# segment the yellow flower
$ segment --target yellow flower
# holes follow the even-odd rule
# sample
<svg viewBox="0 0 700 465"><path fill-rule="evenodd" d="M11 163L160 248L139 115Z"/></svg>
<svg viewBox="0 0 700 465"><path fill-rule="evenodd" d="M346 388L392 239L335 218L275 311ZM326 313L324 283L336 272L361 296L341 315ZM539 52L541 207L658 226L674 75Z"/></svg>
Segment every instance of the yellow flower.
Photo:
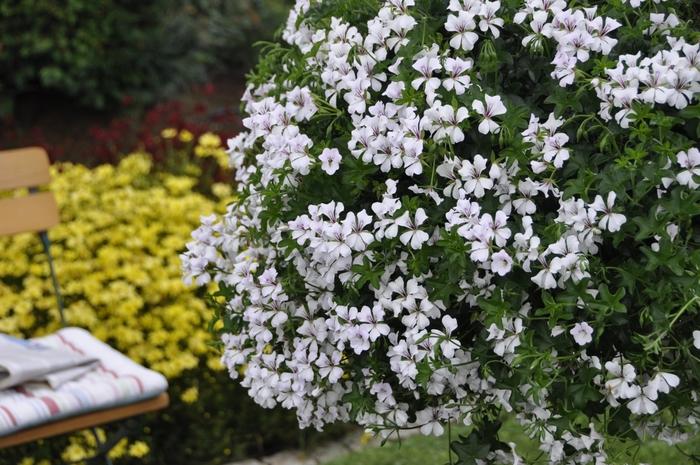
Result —
<svg viewBox="0 0 700 465"><path fill-rule="evenodd" d="M121 438L113 448L109 451L108 456L111 459L116 459L121 457L125 455L128 443L128 438Z"/></svg>
<svg viewBox="0 0 700 465"><path fill-rule="evenodd" d="M181 195L191 191L196 184L197 180L189 177L173 177L175 176L165 179L165 185L169 192L176 195Z"/></svg>
<svg viewBox="0 0 700 465"><path fill-rule="evenodd" d="M177 130L173 128L165 128L167 129L163 129L160 136L166 139L171 139L177 136Z"/></svg>
<svg viewBox="0 0 700 465"><path fill-rule="evenodd" d="M210 370L215 371L223 371L225 368L223 364L221 362L220 357L216 356L212 356L207 359L207 366Z"/></svg>
<svg viewBox="0 0 700 465"><path fill-rule="evenodd" d="M77 462L82 460L88 457L90 451L86 450L84 447L77 443L71 443L64 450L61 455L61 458L66 462Z"/></svg>
<svg viewBox="0 0 700 465"><path fill-rule="evenodd" d="M195 385L183 391L180 397L182 401L186 403L191 404L197 401L198 397L198 389Z"/></svg>
<svg viewBox="0 0 700 465"><path fill-rule="evenodd" d="M150 450L149 445L142 441L134 441L129 448L128 453L130 456L139 458L143 457L148 454Z"/></svg>
<svg viewBox="0 0 700 465"><path fill-rule="evenodd" d="M181 130L179 134L179 140L183 142L189 142L193 140L194 136L190 131L186 130Z"/></svg>
<svg viewBox="0 0 700 465"><path fill-rule="evenodd" d="M213 154L213 155L217 161L217 162L221 168L226 169L230 168L229 161L229 157L225 150L221 149L216 149Z"/></svg>
<svg viewBox="0 0 700 465"><path fill-rule="evenodd" d="M360 436L359 441L362 446L366 445L373 439L373 435L370 432L364 431L362 435Z"/></svg>
<svg viewBox="0 0 700 465"><path fill-rule="evenodd" d="M201 145L199 145L194 148L194 153L197 157L201 158L205 158L211 156L211 152L208 148Z"/></svg>
<svg viewBox="0 0 700 465"><path fill-rule="evenodd" d="M200 145L209 148L218 148L221 144L221 140L220 136L210 132L206 132L200 136L198 141Z"/></svg>

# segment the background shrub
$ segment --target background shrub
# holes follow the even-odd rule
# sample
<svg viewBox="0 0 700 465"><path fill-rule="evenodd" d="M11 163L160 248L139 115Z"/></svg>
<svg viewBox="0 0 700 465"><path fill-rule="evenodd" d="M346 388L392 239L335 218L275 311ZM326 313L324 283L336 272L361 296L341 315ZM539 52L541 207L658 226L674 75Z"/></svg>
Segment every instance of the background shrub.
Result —
<svg viewBox="0 0 700 465"><path fill-rule="evenodd" d="M252 53L251 42L270 35L281 19L285 0L157 0L145 2L132 0L37 0L20 0L0 3L0 106L0 115L9 113L16 98L21 94L50 91L71 97L88 107L103 108L125 99L143 103L149 103L190 83L203 80L209 71L248 63Z"/></svg>

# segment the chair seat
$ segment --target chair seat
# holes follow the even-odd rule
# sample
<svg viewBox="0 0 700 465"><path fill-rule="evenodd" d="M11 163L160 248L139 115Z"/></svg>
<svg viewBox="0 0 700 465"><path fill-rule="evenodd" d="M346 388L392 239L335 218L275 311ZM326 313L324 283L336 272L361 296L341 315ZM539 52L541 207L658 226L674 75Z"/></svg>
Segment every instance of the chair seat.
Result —
<svg viewBox="0 0 700 465"><path fill-rule="evenodd" d="M105 424L162 409L169 405L169 395L164 392L154 398L129 404L96 411L53 421L18 431L9 435L0 437L0 449L14 446L58 435L72 432Z"/></svg>
<svg viewBox="0 0 700 465"><path fill-rule="evenodd" d="M59 424L78 416L92 415L83 427L91 426L161 408L167 405L167 380L160 374L139 365L82 329L70 327L62 329L53 334L32 340L48 346L71 350L98 358L100 362L96 369L72 381L67 382L54 390L42 383L30 383L0 391L0 443L4 443L13 438L17 432L49 423ZM71 430L56 432L54 427L52 435ZM136 410L123 408L136 406ZM141 404L144 410L140 410L137 404Z"/></svg>

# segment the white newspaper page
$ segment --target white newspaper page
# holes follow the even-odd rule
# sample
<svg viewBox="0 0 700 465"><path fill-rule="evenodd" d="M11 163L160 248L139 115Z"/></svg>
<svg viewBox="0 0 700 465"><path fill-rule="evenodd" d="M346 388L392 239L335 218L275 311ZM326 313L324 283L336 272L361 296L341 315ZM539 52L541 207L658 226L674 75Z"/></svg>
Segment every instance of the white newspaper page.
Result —
<svg viewBox="0 0 700 465"><path fill-rule="evenodd" d="M66 382L76 378L95 368L98 363L98 359L67 350L56 349L34 342L17 338L0 333L0 389L5 389L28 382L43 382L48 384L54 389Z"/></svg>

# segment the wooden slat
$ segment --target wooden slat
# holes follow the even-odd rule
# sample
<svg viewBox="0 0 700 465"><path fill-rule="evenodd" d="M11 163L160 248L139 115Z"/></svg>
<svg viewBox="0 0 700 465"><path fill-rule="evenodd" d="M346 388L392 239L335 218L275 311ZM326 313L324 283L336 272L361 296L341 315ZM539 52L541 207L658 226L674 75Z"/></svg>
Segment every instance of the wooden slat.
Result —
<svg viewBox="0 0 700 465"><path fill-rule="evenodd" d="M113 408L89 413L52 422L21 431L8 436L0 437L0 449L76 431L155 411L165 408L169 403L168 393L163 393L155 398L131 404Z"/></svg>
<svg viewBox="0 0 700 465"><path fill-rule="evenodd" d="M29 147L20 149L0 151L0 189L4 190L8 190L25 187L34 187L44 185L50 183L49 160L48 155L44 149L39 147Z"/></svg>
<svg viewBox="0 0 700 465"><path fill-rule="evenodd" d="M33 232L44 231L58 224L59 220L58 208L53 194L49 192L43 192L21 197L0 199L0 235L8 235L26 232Z"/></svg>

